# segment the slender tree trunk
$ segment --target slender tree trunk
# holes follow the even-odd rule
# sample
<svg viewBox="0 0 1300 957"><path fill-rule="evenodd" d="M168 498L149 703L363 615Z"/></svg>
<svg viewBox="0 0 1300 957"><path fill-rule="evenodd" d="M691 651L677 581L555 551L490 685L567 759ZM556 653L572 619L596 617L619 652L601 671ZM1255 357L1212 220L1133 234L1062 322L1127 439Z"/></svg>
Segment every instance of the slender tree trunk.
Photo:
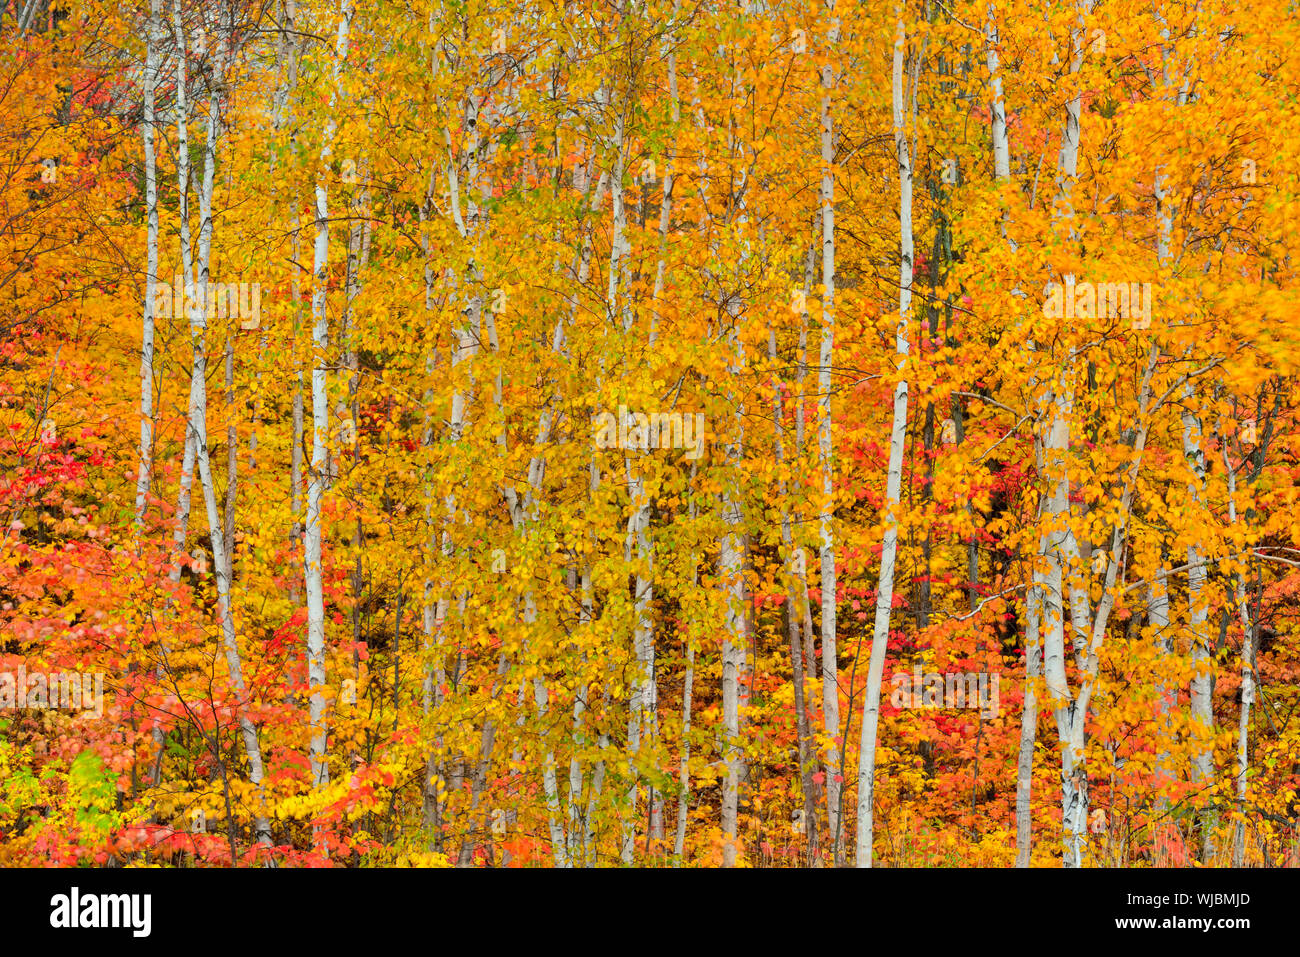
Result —
<svg viewBox="0 0 1300 957"><path fill-rule="evenodd" d="M176 0L173 7L174 28L178 43L177 114L182 259L185 272L187 313L194 355L191 382L192 413L188 427L205 503L212 547L223 647L229 674L229 684L238 701L237 717L255 795L254 830L258 843L270 847L271 839L262 786L264 772L257 731L246 711L246 693L235 628L230 573L208 450L206 421L207 407L206 378L206 311L211 241L213 180L216 161L216 146L220 133L220 107L218 98L223 85L226 56L219 40L213 70L214 88L209 103L203 177L200 192L200 228L197 250L192 251L188 223L188 187L187 56L180 2ZM228 42L233 32L228 24L224 40Z"/></svg>
<svg viewBox="0 0 1300 957"><path fill-rule="evenodd" d="M829 61L822 67L821 142L822 296L823 314L819 366L819 464L822 483L822 503L819 517L823 723L824 734L833 741L841 737L837 657L837 613L836 554L834 523L834 458L831 395L835 316L835 226L834 193L835 134L832 113L832 92L836 84L833 64ZM841 749L833 745L826 750L825 775L829 829L835 865L840 867L844 858L841 792L842 788ZM833 50L838 40L839 20L832 19L829 44Z"/></svg>
<svg viewBox="0 0 1300 957"><path fill-rule="evenodd" d="M877 740L880 694L890 626L901 492L901 478L907 422L908 392L906 369L913 275L912 198L912 170L907 138L906 79L908 75L907 36L900 3L893 61L893 110L895 150L900 187L900 275L899 316L895 344L898 359L886 487L886 516L869 667L863 707L858 788L856 866L871 867L873 855L875 753Z"/></svg>
<svg viewBox="0 0 1300 957"><path fill-rule="evenodd" d="M806 298L813 293L816 265L817 249L821 242L821 209L819 203L815 210L813 221L813 237L809 244L804 263L803 280L804 299L799 310L800 324L797 351L797 367L794 394L794 436L792 460L804 463L806 430L806 389L808 370L807 356L809 313ZM799 546L793 550L791 566L796 579L796 590L800 603L797 613L801 632L800 640L805 662L804 667L805 673L810 682L817 679L815 639L808 590L806 548ZM815 699L806 693L810 713L815 711Z"/></svg>
<svg viewBox="0 0 1300 957"><path fill-rule="evenodd" d="M811 867L819 846L817 796L813 780L814 758L810 724L805 701L804 663L800 636L802 621L797 591L788 496L788 484L783 473L778 484L778 493L781 503L781 541L784 554L783 570L786 587L786 617L795 705L798 758L803 799L802 816L808 863ZM785 459L783 384L779 376L773 373L773 406L775 450L778 468L784 469ZM776 332L774 326L769 332L769 356L775 368L778 362Z"/></svg>
<svg viewBox="0 0 1300 957"><path fill-rule="evenodd" d="M1054 704L1062 764L1061 777L1063 866L1082 867L1088 811L1087 775L1084 750L1087 695L1081 693L1077 700L1071 695L1065 671L1065 602L1066 576L1077 574L1078 553L1071 524L1068 464L1071 454L1070 422L1073 410L1075 351L1070 349L1051 387L1046 409L1050 415L1043 444L1044 466L1050 488L1044 513L1048 527L1040 549L1047 573L1044 594L1046 686ZM1061 215L1073 222L1071 191L1076 174L1080 141L1081 95L1077 93L1067 101L1057 174ZM1084 59L1083 23L1092 10L1093 0L1083 0L1077 5L1078 19L1070 34L1070 75L1077 75ZM1073 649L1080 660L1085 650L1075 617Z"/></svg>
<svg viewBox="0 0 1300 957"><path fill-rule="evenodd" d="M792 524L787 545L789 553L791 635L804 659L800 671L804 680L796 693L803 704L804 721L808 734L809 785L811 789L811 802L805 797L804 826L810 865L819 866L822 860L820 809L824 792L815 772L818 750L812 735L817 713L817 699L808 683L817 681L818 676L814 629L808 583L808 553L802 544L794 544ZM809 315L806 298L813 292L817 250L821 240L821 211L820 203L814 212L812 234L805 258L802 278L804 295L799 309L800 323L797 351L797 369L794 400L794 438L791 459L802 470L805 464L807 355Z"/></svg>
<svg viewBox="0 0 1300 957"><path fill-rule="evenodd" d="M227 464L224 524L224 535L227 564L233 570L233 560L237 495L237 476L238 456L237 429L235 423L234 358L234 322L227 335L225 362L226 413L228 418L226 442Z"/></svg>
<svg viewBox="0 0 1300 957"><path fill-rule="evenodd" d="M1030 866L1032 847L1032 778L1038 714L1036 685L1041 672L1042 657L1040 637L1041 603L1041 590L1038 581L1034 579L1027 590L1026 600L1025 633L1026 673L1017 762L1016 807L1016 868L1026 868Z"/></svg>
<svg viewBox="0 0 1300 957"><path fill-rule="evenodd" d="M1207 570L1204 551L1199 541L1190 541L1186 547L1188 574L1188 631L1190 636L1193 673L1190 683L1190 715L1193 746L1192 780L1202 788L1210 787L1215 775L1212 738L1214 729L1213 712L1214 656L1209 625L1209 597L1207 593ZM1193 505L1201 501L1207 469L1203 449L1202 422L1195 412L1195 391L1190 382L1183 391L1182 438L1184 457L1192 472L1193 480L1188 489ZM1214 814L1207 810L1202 816L1203 855L1209 860L1213 843Z"/></svg>
<svg viewBox="0 0 1300 957"><path fill-rule="evenodd" d="M1205 742L1212 725L1212 662L1208 649L1208 608L1204 594L1206 575L1201 542L1194 540L1187 544L1188 578L1188 629L1191 636L1194 676L1190 683L1190 708L1195 746L1192 763L1194 780L1206 782L1213 776L1213 748ZM1200 421L1194 411L1196 394L1190 382L1184 390L1182 450L1194 477L1187 487L1194 506L1200 502L1206 472ZM1157 219L1157 263L1162 270L1173 267L1172 247L1173 207L1163 166L1156 166L1153 185ZM1158 784L1165 787L1174 774L1167 744L1173 737L1172 715L1177 706L1177 691L1160 680L1156 688L1160 742L1157 769ZM1161 571L1149 590L1151 623L1162 661L1174 653L1173 634L1170 630L1167 578L1162 565ZM1156 14L1161 24L1163 95L1180 107L1186 103L1191 77L1175 95L1170 70L1169 27L1160 14ZM1169 803L1162 793L1156 807L1163 812ZM1165 822L1160 829L1171 835L1177 829Z"/></svg>
<svg viewBox="0 0 1300 957"><path fill-rule="evenodd" d="M157 190L157 166L154 136L157 123L156 90L160 65L159 47L162 41L161 0L151 0L146 35L146 61L144 81L144 113L142 131L144 154L147 215L147 270L142 325L142 332L139 469L136 488L135 519L136 532L142 546L148 494L151 488L154 447L154 420L153 397L154 386L155 296L159 256L159 224ZM151 736L157 752L152 777L152 784L160 783L165 736L161 728L155 724ZM169 651L169 643L165 637L159 637L162 660L156 670L158 677L163 678Z"/></svg>
<svg viewBox="0 0 1300 957"><path fill-rule="evenodd" d="M745 680L746 643L747 633L746 624L744 568L746 547L743 508L739 487L744 446L744 403L736 400L731 436L724 451L728 477L721 504L722 519L725 530L719 549L719 575L725 598L724 626L722 644L723 754L726 774L722 790L721 823L723 842L723 867L734 867L740 850L738 823L740 782L746 770L741 744L741 703ZM740 311L739 296L732 295L726 306L732 320L727 342L735 357L729 367L732 374L738 376L744 366L743 346L737 331Z"/></svg>
<svg viewBox="0 0 1300 957"><path fill-rule="evenodd" d="M594 823L592 819L603 776L603 761L598 760L593 771L592 790L585 810L582 803L584 782L583 764L577 754L586 745L585 718L590 687L585 681L575 696L569 793L569 858L584 867L590 864L590 849L594 839ZM590 555L584 555L580 560L581 571L574 576L579 579L580 628L591 629L595 616ZM582 183L583 198L594 218L599 211L603 194L608 181L608 171L602 172L593 190L591 174L594 152L587 157ZM579 287L584 287L589 279L592 254L593 229L589 226L582 234L573 268ZM587 488L588 496L593 498L600 485L599 465L594 453L589 460ZM569 358L564 335L565 324L558 321L552 351ZM567 323L572 325L577 313L576 298L569 303ZM548 411L543 413L542 434L549 435L552 421ZM602 752L608 744L608 736L602 732L597 738ZM535 458L530 464L530 475L542 468L540 459ZM608 686L603 697L608 698ZM662 272L657 282L662 281Z"/></svg>
<svg viewBox="0 0 1300 957"><path fill-rule="evenodd" d="M470 804L467 814L468 821L475 821L483 795L486 791L487 779L491 763L491 757L494 746L497 725L495 719L490 718L485 721L480 738L479 756L472 775ZM462 842L458 856L458 866L466 867L473 863L473 853L476 846L475 831L472 827ZM508 658L504 649L499 654L495 686L491 696L495 698L508 670Z"/></svg>
<svg viewBox="0 0 1300 957"><path fill-rule="evenodd" d="M1155 686L1156 702L1156 723L1158 739L1154 784L1159 793L1156 802L1157 813L1162 814L1168 809L1168 800L1163 791L1172 779L1171 757L1169 749L1172 736L1171 714L1176 704L1176 696L1166 685L1163 679L1158 679ZM1157 665L1167 662L1172 650L1172 633L1170 629L1170 609L1166 575L1163 567L1149 584L1147 592L1147 616L1157 654Z"/></svg>
<svg viewBox="0 0 1300 957"><path fill-rule="evenodd" d="M156 112L156 91L159 69L159 48L161 41L161 0L151 0L146 35L146 61L144 79L144 110L142 133L144 154L147 219L147 268L142 327L142 334L139 468L136 488L135 521L139 534L143 534L143 520L152 480L154 414L153 410L155 317L154 306L159 256L159 228L155 142Z"/></svg>
<svg viewBox="0 0 1300 957"><path fill-rule="evenodd" d="M633 511L628 524L628 560L635 551L634 650L640 682L639 697L640 711L633 710L638 748L642 746L642 723L652 748L658 745L658 717L653 606L655 575L655 552L651 518L651 504L642 473L644 466L630 455L625 458L629 499ZM652 355L657 342L657 325L655 311L662 296L667 269L666 252L672 213L673 155L670 150L666 163L659 226L659 247L647 348ZM631 253L623 234L626 228L620 180L624 161L622 127L620 123L616 175L612 183L614 215L615 246ZM663 792L650 787L647 852L663 840ZM680 121L680 104L676 79L676 57L672 40L669 35L667 57L671 118L675 130ZM624 309L623 334L630 335L633 324L633 313ZM619 314L614 300L609 303L611 314ZM681 7L678 1L674 6L674 23ZM611 284L615 284L614 265L611 261Z"/></svg>
<svg viewBox="0 0 1300 957"><path fill-rule="evenodd" d="M307 495L304 553L307 624L310 743L312 780L315 787L323 786L330 779L327 761L327 721L324 688L326 680L325 665L326 648L322 556L322 507L329 451L329 414L326 352L329 346L328 287L329 228L327 186L322 172L318 173L315 188L315 238L313 258L313 292L312 449ZM328 169L337 121L336 114L341 96L341 72L348 55L349 37L353 11L350 0L341 0L332 78L332 86L319 162L320 170Z"/></svg>
<svg viewBox="0 0 1300 957"><path fill-rule="evenodd" d="M689 769L692 697L694 677L695 645L689 634L685 640L686 650L686 661L683 686L682 719L682 742L679 773L679 788L673 856L679 863L684 852L690 797L690 773ZM691 585L695 585L696 574L693 570Z"/></svg>
<svg viewBox="0 0 1300 957"><path fill-rule="evenodd" d="M1251 709L1255 699L1256 622L1252 621L1247 596L1244 571L1235 574L1234 595L1242 628L1241 677L1240 704L1238 727L1236 779L1235 783L1237 819L1235 823L1231 866L1238 869L1244 865L1245 841L1245 820L1249 765L1249 732ZM1237 471L1230 463L1227 442L1221 445L1227 480L1227 504L1229 525L1236 524L1237 512L1235 497L1237 489Z"/></svg>
<svg viewBox="0 0 1300 957"><path fill-rule="evenodd" d="M1033 840L1032 793L1034 754L1036 746L1038 715L1038 683L1042 670L1041 626L1043 595L1043 582L1038 572L1031 572L1031 579L1026 590L1024 638L1026 669L1017 762L1016 795L1016 867L1030 867ZM999 37L995 7L989 4L986 55L991 87L991 127L995 178L1000 184L1010 181L1010 150L998 49ZM973 537L968 547L969 602L972 611L977 610L978 550ZM1004 215L1001 231L1014 252L1016 244L1007 232L1007 219ZM1043 456L1040 441L1035 437L1036 460L1041 464Z"/></svg>
<svg viewBox="0 0 1300 957"><path fill-rule="evenodd" d="M292 410L291 463L291 505L292 519L290 535L290 547L296 558L301 553L303 538L303 435L305 414L303 395L303 381L301 369L296 369L294 378ZM290 586L290 600L296 606L302 597L296 577ZM298 325L295 319L295 334Z"/></svg>
<svg viewBox="0 0 1300 957"><path fill-rule="evenodd" d="M726 596L722 652L723 756L726 772L722 791L721 824L723 835L723 867L734 867L737 860L739 839L738 828L739 788L743 767L740 746L740 705L743 662L745 655L742 568L744 550L741 505L734 492L723 497L723 522L727 530L720 545L719 570ZM740 440L736 439L728 447L728 462L739 468Z"/></svg>

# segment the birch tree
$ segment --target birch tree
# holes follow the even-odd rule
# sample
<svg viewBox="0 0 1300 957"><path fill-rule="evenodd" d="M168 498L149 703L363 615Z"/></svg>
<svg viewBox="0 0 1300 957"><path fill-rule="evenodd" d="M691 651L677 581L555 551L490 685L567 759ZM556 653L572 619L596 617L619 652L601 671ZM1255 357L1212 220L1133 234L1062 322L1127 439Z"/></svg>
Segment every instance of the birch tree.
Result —
<svg viewBox="0 0 1300 957"><path fill-rule="evenodd" d="M897 6L897 32L893 49L892 96L894 146L899 184L899 252L900 258L898 322L894 345L898 356L886 488L886 515L868 676L864 696L858 788L856 866L868 868L872 865L876 752L880 695L889 632L898 539L898 520L908 404L907 363L914 263L914 248L912 232L912 169L908 141L909 122L907 93L910 85L911 59L907 51L907 31L902 4Z"/></svg>
<svg viewBox="0 0 1300 957"><path fill-rule="evenodd" d="M337 125L336 112L342 99L341 75L347 56L354 9L349 0L341 0L335 43L330 97L315 183L315 234L312 276L313 355L312 384L312 451L307 492L304 557L307 610L308 679L310 700L311 756L312 780L317 787L328 783L326 702L325 695L325 618L322 576L322 510L329 442L328 351L329 347L328 292L329 232L328 192L326 174L332 155L333 141Z"/></svg>

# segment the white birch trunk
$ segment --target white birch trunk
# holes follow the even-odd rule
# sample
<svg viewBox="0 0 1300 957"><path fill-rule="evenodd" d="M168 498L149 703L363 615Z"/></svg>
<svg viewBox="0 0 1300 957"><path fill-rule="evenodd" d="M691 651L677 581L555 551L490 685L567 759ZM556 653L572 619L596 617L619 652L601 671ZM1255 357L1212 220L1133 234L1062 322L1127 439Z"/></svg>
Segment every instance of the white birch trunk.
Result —
<svg viewBox="0 0 1300 957"><path fill-rule="evenodd" d="M686 650L686 662L683 686L681 736L682 740L679 773L679 789L673 853L675 862L680 863L684 852L690 797L690 738L692 723L692 701L694 677L695 644L689 630L685 638ZM698 569L696 554L692 551L690 559L691 572L688 593L693 592L697 583ZM688 507L692 528L696 517L696 506L693 498ZM693 462L691 472L691 485L693 488L696 475L696 466Z"/></svg>
<svg viewBox="0 0 1300 957"><path fill-rule="evenodd" d="M822 482L822 503L819 517L820 559L823 728L825 736L833 741L841 736L839 709L837 653L836 558L834 523L834 459L831 397L835 315L834 125L831 111L833 90L836 83L833 64L829 62L820 70L823 93L821 108L821 182L823 321L819 361L819 465ZM842 863L844 855L841 797L842 786L841 757L844 745L838 752L832 743L826 754L825 773L829 829L836 866ZM838 41L839 24L836 18L832 23L829 42L832 49Z"/></svg>
<svg viewBox="0 0 1300 957"><path fill-rule="evenodd" d="M999 33L994 14L996 8L990 3L987 33L986 61L990 76L991 94L991 129L994 158L995 179L999 182L1007 182L1010 178L1010 157L1002 79L997 48L999 41Z"/></svg>
<svg viewBox="0 0 1300 957"><path fill-rule="evenodd" d="M147 219L147 270L142 325L142 333L139 467L136 488L135 519L137 534L143 538L147 499L152 483L154 416L153 410L155 317L154 304L159 256L159 223L157 197L157 168L154 136L157 123L156 92L160 63L159 47L162 40L160 0L151 0L146 32L146 61L144 81L144 111L142 133L145 168ZM151 736L157 750L152 777L154 785L161 780L165 735L160 727L155 726ZM155 671L161 680L168 665L169 643L165 637L159 637L162 660Z"/></svg>
<svg viewBox="0 0 1300 957"><path fill-rule="evenodd" d="M787 632L790 653L796 722L797 746L801 791L803 798L802 818L809 865L815 860L819 842L817 823L819 811L813 779L813 745L805 696L804 663L801 645L801 632L803 612L798 596L796 557L793 546L788 484L783 473L778 484L778 493L781 504L781 544L784 555L782 572L785 580ZM780 376L773 372L773 411L775 452L778 469L785 467L785 442L783 386ZM778 361L776 329L774 325L769 331L769 356L775 369Z"/></svg>
<svg viewBox="0 0 1300 957"><path fill-rule="evenodd" d="M154 357L155 322L154 305L159 255L159 225L157 195L157 171L155 147L156 105L156 91L159 69L159 48L161 41L161 0L151 0L146 33L146 61L144 79L144 110L142 132L144 156L147 217L147 271L142 326L142 334L139 468L136 488L135 523L141 534L148 493L152 484Z"/></svg>
<svg viewBox="0 0 1300 957"><path fill-rule="evenodd" d="M740 698L745 654L742 569L743 561L743 521L739 497L729 489L722 500L722 517L726 530L720 544L719 571L726 602L722 648L723 758L726 770L722 791L721 822L723 841L723 867L735 867L738 851L739 784L743 769L740 748ZM736 438L727 447L727 463L738 472L742 439Z"/></svg>
<svg viewBox="0 0 1300 957"><path fill-rule="evenodd" d="M722 757L726 771L720 811L724 867L735 867L740 850L739 829L739 801L741 780L747 775L741 737L742 721L741 705L748 679L746 667L750 632L745 580L747 549L741 481L745 436L745 401L730 390L727 397L734 409L733 422L724 455L726 470L720 507L724 530L719 549L719 575L725 603L722 651L723 738ZM744 345L739 332L742 308L743 273L750 254L748 237L741 231L743 247L734 272L734 289L724 305L730 322L725 336L732 358L727 370L732 382L739 381L745 369ZM730 224L742 231L748 226L744 182L739 183L728 183L742 199ZM728 130L732 144L736 143L734 127Z"/></svg>
<svg viewBox="0 0 1300 957"><path fill-rule="evenodd" d="M206 411L206 304L212 228L211 214L216 151L220 125L220 108L218 97L224 78L225 58L219 41L214 64L215 89L209 102L203 183L200 192L200 227L197 250L192 253L188 223L188 134L186 88L188 63L180 2L176 0L173 7L174 26L178 51L177 111L178 143L178 166L183 180L180 198L182 258L185 271L187 312L194 355L191 382L192 413L187 426L204 496L212 548L223 646L231 689L238 700L238 721L257 805L254 815L254 831L259 845L271 846L270 824L265 814L262 787L264 772L257 731L244 708L246 693L234 622L230 572L207 446Z"/></svg>
<svg viewBox="0 0 1300 957"><path fill-rule="evenodd" d="M1043 585L1041 576L1033 570L1026 590L1024 639L1026 667L1021 724L1017 754L1016 798L1015 812L1016 828L1016 868L1026 868L1030 865L1033 841L1032 794L1034 756L1036 744L1038 715L1037 686L1042 670L1041 628ZM994 6L989 4L986 55L991 87L991 127L995 178L1000 184L1010 181L1010 152L1002 78L998 51L999 35ZM1041 470L1043 456L1040 438L1035 434L1035 457ZM1012 250L1016 250L1016 244L1009 234L1004 218L1002 232Z"/></svg>
<svg viewBox="0 0 1300 957"><path fill-rule="evenodd" d="M808 682L816 682L818 675L814 630L808 583L808 551L801 545L795 549L793 560L802 629L801 642L805 660L805 674ZM807 338L809 318L805 295L805 303L800 316L797 381L795 400L795 457L802 465L806 451L805 392L807 377ZM821 240L821 210L819 205L814 215L813 238L809 245L804 268L804 293L811 293L815 277L816 253ZM811 715L816 709L816 697L809 692L805 697Z"/></svg>
<svg viewBox="0 0 1300 957"><path fill-rule="evenodd" d="M1255 669L1256 647L1256 625L1251 619L1243 573L1239 572L1235 575L1234 596L1242 628L1241 676L1240 705L1238 727L1236 779L1235 784L1238 817L1235 823L1231 866L1238 869L1244 865L1245 841L1245 811L1249 766L1249 730L1251 710L1255 699L1256 684ZM1237 488L1236 473L1229 460L1228 443L1222 442L1221 447L1227 478L1227 500L1229 525L1236 524L1237 512L1235 498Z"/></svg>
<svg viewBox="0 0 1300 957"><path fill-rule="evenodd" d="M1025 634L1026 672L1017 762L1015 819L1016 823L1016 868L1030 867L1032 848L1032 791L1033 761L1036 742L1038 712L1036 684L1041 672L1042 656L1040 633L1041 611L1041 586L1035 575L1027 590L1025 605L1026 611Z"/></svg>
<svg viewBox="0 0 1300 957"><path fill-rule="evenodd" d="M322 574L322 503L329 444L327 362L329 327L327 310L329 237L328 200L324 172L329 164L337 121L335 115L340 98L340 81L343 64L347 57L353 9L350 0L341 0L336 39L331 91L315 189L315 239L313 257L313 286L312 451L307 492L304 553L304 572L307 607L308 682L309 688L310 755L313 786L322 786L329 781L327 758L327 720L325 698L325 620Z"/></svg>
<svg viewBox="0 0 1300 957"><path fill-rule="evenodd" d="M1153 632L1154 643L1159 653L1157 664L1166 660L1172 649L1170 625L1170 609L1166 574L1163 567L1149 584L1147 592L1147 611L1148 623ZM1171 690L1162 679L1158 679L1155 686L1157 715L1156 727L1158 735L1155 780L1157 789L1164 789L1172 778L1171 756L1169 752L1171 712L1177 699L1171 697ZM1163 810L1168 806L1167 798L1161 793L1157 799L1157 808Z"/></svg>
<svg viewBox="0 0 1300 957"><path fill-rule="evenodd" d="M1050 488L1045 509L1047 531L1042 540L1041 557L1046 567L1046 587L1044 595L1046 685L1054 704L1062 757L1063 865L1067 867L1082 867L1088 811L1087 778L1084 763L1084 728L1087 712L1086 693L1073 700L1067 681L1065 663L1064 593L1066 576L1078 573L1078 552L1070 522L1068 465L1071 453L1070 423L1073 407L1074 349L1070 349L1053 384L1049 401L1051 417L1044 441L1044 464ZM1080 141L1081 95L1077 93L1068 100L1058 166L1059 216L1073 220L1072 187L1076 176ZM1069 73L1078 74L1084 57L1083 22L1092 9L1092 0L1084 0L1078 6L1078 22L1070 32L1071 58ZM1077 658L1082 659L1086 650L1075 620L1073 647Z"/></svg>
<svg viewBox="0 0 1300 957"><path fill-rule="evenodd" d="M189 206L188 73L188 66L180 2L173 0L173 29L177 47L177 73L175 111L177 134L177 167L179 227L184 297L188 300L193 292ZM181 575L180 562L187 556L186 541L192 502L191 497L195 458L194 430L189 425L195 418L200 380L192 374L187 409L187 425L176 511L176 523L173 539L177 563L173 568L170 576L173 583L179 583ZM173 308L173 317L181 310Z"/></svg>
<svg viewBox="0 0 1300 957"><path fill-rule="evenodd" d="M912 171L907 138L906 91L906 30L900 3L892 73L894 139L900 188L900 271L899 314L895 346L898 359L886 487L886 516L868 676L863 708L858 788L856 866L871 867L873 855L873 808L880 693L890 625L898 531L897 511L901 497L901 477L907 421L908 391L906 368L913 274L912 199Z"/></svg>
<svg viewBox="0 0 1300 957"><path fill-rule="evenodd" d="M1190 683L1190 714L1195 745L1192 760L1193 780L1206 787L1214 779L1212 698L1214 679L1213 652L1208 624L1209 600L1206 587L1207 573L1204 550L1198 541L1192 541L1185 547L1188 570L1188 629L1191 641L1191 654L1194 673ZM1205 481L1206 471L1201 420L1194 411L1195 391L1190 382L1183 391L1182 437L1183 453L1194 478L1188 489L1193 505L1201 502Z"/></svg>

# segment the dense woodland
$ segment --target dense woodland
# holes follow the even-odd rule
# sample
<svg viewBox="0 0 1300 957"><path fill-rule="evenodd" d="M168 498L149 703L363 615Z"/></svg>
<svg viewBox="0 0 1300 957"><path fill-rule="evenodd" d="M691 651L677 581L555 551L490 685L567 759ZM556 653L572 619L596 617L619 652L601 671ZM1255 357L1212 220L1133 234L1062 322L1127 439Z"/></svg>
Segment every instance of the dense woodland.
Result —
<svg viewBox="0 0 1300 957"><path fill-rule="evenodd" d="M1300 866L1300 463L1297 458L1300 17L1285 3L986 0L562 0L0 0L0 864L223 866ZM70 708L53 690L73 674L103 693Z"/></svg>

